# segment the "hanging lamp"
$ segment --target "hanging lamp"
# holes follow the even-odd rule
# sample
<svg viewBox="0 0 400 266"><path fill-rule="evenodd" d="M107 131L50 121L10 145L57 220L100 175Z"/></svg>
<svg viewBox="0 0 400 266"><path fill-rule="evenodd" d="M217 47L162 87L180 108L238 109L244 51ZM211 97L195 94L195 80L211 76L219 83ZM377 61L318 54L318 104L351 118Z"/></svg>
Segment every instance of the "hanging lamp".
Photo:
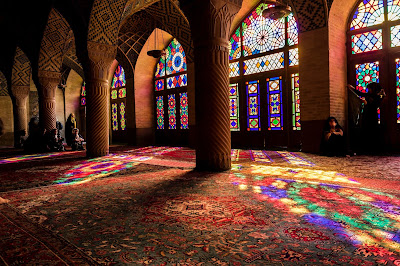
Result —
<svg viewBox="0 0 400 266"><path fill-rule="evenodd" d="M165 50L163 49L157 49L158 47L157 43L158 41L158 29L157 29L153 32L155 33L154 42L154 49L152 50L149 49L150 43L148 44L148 48L147 55L153 57L157 59L166 54ZM164 42L163 34L161 30L161 36Z"/></svg>
<svg viewBox="0 0 400 266"><path fill-rule="evenodd" d="M285 4L283 0L264 0L263 3L269 5L273 5L275 6L263 10L262 15L264 18L269 18L275 20L277 20L288 16L292 11L291 7L286 3Z"/></svg>

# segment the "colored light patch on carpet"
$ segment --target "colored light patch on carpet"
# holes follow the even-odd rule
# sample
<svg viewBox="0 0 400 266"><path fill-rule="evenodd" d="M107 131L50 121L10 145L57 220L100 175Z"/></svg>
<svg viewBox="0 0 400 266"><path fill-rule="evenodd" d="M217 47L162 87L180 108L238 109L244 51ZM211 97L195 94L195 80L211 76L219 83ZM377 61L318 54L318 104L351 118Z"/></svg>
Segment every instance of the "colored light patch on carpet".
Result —
<svg viewBox="0 0 400 266"><path fill-rule="evenodd" d="M78 184L88 182L100 178L105 177L110 175L135 166L141 163L152 159L152 157L142 156L115 155L110 155L108 156L89 160L77 166L70 170L65 173L64 177L56 181L55 180L55 184L66 185Z"/></svg>
<svg viewBox="0 0 400 266"><path fill-rule="evenodd" d="M336 236L350 243L358 248L357 252L361 255L374 250L380 254L392 255L400 250L400 200L392 195L368 189L353 188L316 182L310 183L288 179L272 178L249 177L242 173L233 173L230 177L233 185L237 186L239 190L253 192L256 199L273 203L276 208L299 215L310 224L332 230ZM294 238L308 241L325 238L321 234L309 229L289 228L285 232Z"/></svg>
<svg viewBox="0 0 400 266"><path fill-rule="evenodd" d="M13 163L23 162L33 160L48 158L55 157L62 155L69 154L65 152L61 152L59 153L48 153L42 154L24 155L0 160L0 164L4 164Z"/></svg>
<svg viewBox="0 0 400 266"><path fill-rule="evenodd" d="M285 160L290 164L298 166L307 166L311 167L316 165L315 164L293 153L285 151L277 151L276 153L280 155Z"/></svg>
<svg viewBox="0 0 400 266"><path fill-rule="evenodd" d="M251 173L271 177L291 178L302 179L310 181L325 182L336 182L348 184L358 184L360 183L340 173L333 171L316 170L312 169L298 168L294 168L274 166L252 165L251 168Z"/></svg>
<svg viewBox="0 0 400 266"><path fill-rule="evenodd" d="M239 159L239 154L240 150L238 149L232 149L231 152L231 160L234 161L238 161Z"/></svg>
<svg viewBox="0 0 400 266"><path fill-rule="evenodd" d="M271 163L272 161L270 157L269 157L265 151L259 150L251 150L250 152L252 161L256 162L267 163Z"/></svg>

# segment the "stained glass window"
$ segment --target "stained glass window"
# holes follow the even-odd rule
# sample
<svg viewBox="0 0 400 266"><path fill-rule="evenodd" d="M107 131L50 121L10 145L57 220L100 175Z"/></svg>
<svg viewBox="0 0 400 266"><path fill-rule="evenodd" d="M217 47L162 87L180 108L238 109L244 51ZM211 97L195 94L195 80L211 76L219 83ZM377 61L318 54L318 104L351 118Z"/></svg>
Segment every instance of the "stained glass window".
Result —
<svg viewBox="0 0 400 266"><path fill-rule="evenodd" d="M230 106L230 130L233 131L238 131L240 130L239 117L239 96L238 83L234 83L236 84L230 84L229 90Z"/></svg>
<svg viewBox="0 0 400 266"><path fill-rule="evenodd" d="M260 121L260 105L259 107L260 102L259 85L259 80L255 81L246 82L247 101L247 105L248 125L247 131L259 131L261 130Z"/></svg>
<svg viewBox="0 0 400 266"><path fill-rule="evenodd" d="M297 72L296 74L292 74L292 120L293 130L301 130L300 111L300 90L299 75Z"/></svg>
<svg viewBox="0 0 400 266"><path fill-rule="evenodd" d="M388 20L391 21L395 21L400 19L400 0L388 0L387 4L388 6Z"/></svg>
<svg viewBox="0 0 400 266"><path fill-rule="evenodd" d="M230 42L231 46L230 47L230 51L229 60L237 59L241 57L241 43L240 30L240 26L231 37Z"/></svg>
<svg viewBox="0 0 400 266"><path fill-rule="evenodd" d="M297 22L292 12L291 14L289 14L287 18L288 22L287 30L288 32L288 45L291 46L298 44L298 27Z"/></svg>
<svg viewBox="0 0 400 266"><path fill-rule="evenodd" d="M395 26L391 27L391 47L396 47L400 46L400 25Z"/></svg>
<svg viewBox="0 0 400 266"><path fill-rule="evenodd" d="M185 71L187 71L187 66L185 53L181 44L175 39L173 39L169 45L166 50L166 74L169 75Z"/></svg>
<svg viewBox="0 0 400 266"><path fill-rule="evenodd" d="M118 122L118 105L117 103L113 103L112 106L112 127L113 131L118 131L119 127Z"/></svg>
<svg viewBox="0 0 400 266"><path fill-rule="evenodd" d="M370 62L372 63L356 64L355 69L356 67L356 89L362 92L367 92L367 85L372 82L376 82L379 83L379 62Z"/></svg>
<svg viewBox="0 0 400 266"><path fill-rule="evenodd" d="M165 57L162 56L159 60L157 64L156 72L155 73L155 77L157 78L165 76Z"/></svg>
<svg viewBox="0 0 400 266"><path fill-rule="evenodd" d="M157 129L164 129L164 107L163 96L158 96L156 97L156 101L157 119Z"/></svg>
<svg viewBox="0 0 400 266"><path fill-rule="evenodd" d="M244 75L249 75L251 74L264 72L284 68L284 54L285 53L282 52L278 53L267 55L260 57L252 59L246 60L243 62L244 66Z"/></svg>
<svg viewBox="0 0 400 266"><path fill-rule="evenodd" d="M115 71L112 83L111 88L117 88L126 86L126 83L125 72L121 65L118 65L116 70Z"/></svg>
<svg viewBox="0 0 400 266"><path fill-rule="evenodd" d="M299 53L298 48L293 49L289 50L289 66L295 66L299 65Z"/></svg>
<svg viewBox="0 0 400 266"><path fill-rule="evenodd" d="M84 106L86 105L86 84L87 83L83 82L81 90L81 105Z"/></svg>
<svg viewBox="0 0 400 266"><path fill-rule="evenodd" d="M267 9L268 5L262 3L244 20L242 24L243 32L243 50L244 56L254 55L257 54L281 48L285 47L285 18L277 20L262 17L263 10Z"/></svg>
<svg viewBox="0 0 400 266"><path fill-rule="evenodd" d="M114 100L118 98L118 94L117 90L112 90L111 93L111 99L113 99Z"/></svg>
<svg viewBox="0 0 400 266"><path fill-rule="evenodd" d="M187 86L187 74L182 74L184 75L180 75L167 78L167 88L170 89L182 87Z"/></svg>
<svg viewBox="0 0 400 266"><path fill-rule="evenodd" d="M282 96L282 77L276 77L274 78L268 78L267 80L268 106L269 104L268 123L268 130L283 130L283 119Z"/></svg>
<svg viewBox="0 0 400 266"><path fill-rule="evenodd" d="M164 90L164 79L159 79L161 80L156 80L155 83L155 89L156 91L160 91Z"/></svg>
<svg viewBox="0 0 400 266"><path fill-rule="evenodd" d="M185 88L188 84L187 69L187 63L184 50L181 44L174 38L169 45L165 49L165 54L159 61L156 68L154 84L155 88L156 112L157 116L156 123L156 128L160 130L165 129L164 122L164 117L168 122L168 129L182 129L184 130L189 128L188 95ZM164 99L165 101L165 108L164 105Z"/></svg>
<svg viewBox="0 0 400 266"><path fill-rule="evenodd" d="M121 99L126 98L126 88L122 88L118 90L118 97Z"/></svg>
<svg viewBox="0 0 400 266"><path fill-rule="evenodd" d="M371 51L379 50L383 48L382 34L382 30L380 29L381 30L376 30L355 35L352 36L352 53L354 54L366 52Z"/></svg>
<svg viewBox="0 0 400 266"><path fill-rule="evenodd" d="M397 123L400 124L400 59L396 59L396 86L397 110Z"/></svg>
<svg viewBox="0 0 400 266"><path fill-rule="evenodd" d="M124 102L121 102L120 105L120 120L121 130L123 130L123 132L126 128L125 110L125 106Z"/></svg>
<svg viewBox="0 0 400 266"><path fill-rule="evenodd" d="M189 128L189 124L188 122L189 118L188 107L188 99L187 92L183 92L185 93L180 93L180 128L183 129L187 129Z"/></svg>
<svg viewBox="0 0 400 266"><path fill-rule="evenodd" d="M356 11L353 16L353 19L350 26L350 30L352 30L369 27L375 25L381 24L384 20L384 0L364 0L360 2L360 3Z"/></svg>
<svg viewBox="0 0 400 266"><path fill-rule="evenodd" d="M240 75L239 62L238 60L238 62L234 62L229 64L230 72L230 77L236 77Z"/></svg>
<svg viewBox="0 0 400 266"><path fill-rule="evenodd" d="M170 94L169 96L168 94L168 111L169 125L169 129L176 129L176 98L174 94Z"/></svg>

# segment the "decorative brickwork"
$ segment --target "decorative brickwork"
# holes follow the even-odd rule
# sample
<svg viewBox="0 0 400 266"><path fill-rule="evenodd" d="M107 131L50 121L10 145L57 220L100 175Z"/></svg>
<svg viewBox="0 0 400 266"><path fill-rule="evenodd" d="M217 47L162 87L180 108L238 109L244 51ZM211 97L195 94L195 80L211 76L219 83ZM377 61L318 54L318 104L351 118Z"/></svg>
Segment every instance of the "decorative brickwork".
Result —
<svg viewBox="0 0 400 266"><path fill-rule="evenodd" d="M0 96L9 96L8 88L7 84L7 80L3 73L0 70Z"/></svg>
<svg viewBox="0 0 400 266"><path fill-rule="evenodd" d="M25 85L29 86L30 82L31 68L30 62L28 58L22 50L18 47L16 49L12 73L12 85L15 86L25 86Z"/></svg>

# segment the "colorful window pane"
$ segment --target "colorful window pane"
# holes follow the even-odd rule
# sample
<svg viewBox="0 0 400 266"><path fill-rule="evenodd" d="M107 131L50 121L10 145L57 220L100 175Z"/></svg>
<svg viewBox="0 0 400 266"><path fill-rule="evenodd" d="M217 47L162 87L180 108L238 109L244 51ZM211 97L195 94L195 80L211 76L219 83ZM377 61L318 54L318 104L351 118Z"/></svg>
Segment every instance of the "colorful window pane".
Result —
<svg viewBox="0 0 400 266"><path fill-rule="evenodd" d="M259 86L259 82L258 80L256 81L246 82L247 100L248 127L247 130L250 131L259 131L261 130L260 121L260 109L259 105L260 101Z"/></svg>
<svg viewBox="0 0 400 266"><path fill-rule="evenodd" d="M240 75L239 62L233 62L235 63L230 63L229 65L230 71L229 75L231 76L229 77L236 77Z"/></svg>
<svg viewBox="0 0 400 266"><path fill-rule="evenodd" d="M187 92L183 92L185 93L180 93L180 124L181 122L180 128L183 129L187 129L189 128L189 124L188 122L189 118L188 107L188 97Z"/></svg>
<svg viewBox="0 0 400 266"><path fill-rule="evenodd" d="M84 81L81 89L81 96L84 97L86 96L86 84Z"/></svg>
<svg viewBox="0 0 400 266"><path fill-rule="evenodd" d="M229 60L237 59L241 57L241 43L240 30L240 26L231 37L230 40L230 45L231 43L230 49Z"/></svg>
<svg viewBox="0 0 400 266"><path fill-rule="evenodd" d="M372 62L370 63L358 64L355 66L356 70L356 89L362 92L367 92L367 85L372 82L375 82L379 83L379 62Z"/></svg>
<svg viewBox="0 0 400 266"><path fill-rule="evenodd" d="M296 74L292 74L292 120L293 130L301 130L300 111L300 92L299 75L297 72Z"/></svg>
<svg viewBox="0 0 400 266"><path fill-rule="evenodd" d="M175 39L173 39L169 45L166 50L166 74L169 75L185 71L187 70L187 65L185 53L181 44Z"/></svg>
<svg viewBox="0 0 400 266"><path fill-rule="evenodd" d="M118 65L116 71L115 71L113 79L111 88L117 88L126 86L126 83L125 72L121 65Z"/></svg>
<svg viewBox="0 0 400 266"><path fill-rule="evenodd" d="M383 48L382 39L382 30L375 30L373 31L367 32L355 35L352 36L352 54L356 54L366 52L379 50Z"/></svg>
<svg viewBox="0 0 400 266"><path fill-rule="evenodd" d="M400 19L400 0L388 0L387 4L388 8L388 20L391 21L395 21Z"/></svg>
<svg viewBox="0 0 400 266"><path fill-rule="evenodd" d="M285 18L277 20L262 17L262 11L268 8L267 4L262 3L246 18L242 24L243 30L243 52L244 56L254 55L257 54L285 47Z"/></svg>
<svg viewBox="0 0 400 266"><path fill-rule="evenodd" d="M118 98L118 94L117 90L112 90L111 93L111 99L113 99L114 100Z"/></svg>
<svg viewBox="0 0 400 266"><path fill-rule="evenodd" d="M350 30L352 30L369 27L375 25L381 24L384 20L384 0L364 0L360 2L360 3L356 11L353 16L353 19L351 23Z"/></svg>
<svg viewBox="0 0 400 266"><path fill-rule="evenodd" d="M126 88L123 88L119 89L118 93L118 97L122 99L122 98L126 98Z"/></svg>
<svg viewBox="0 0 400 266"><path fill-rule="evenodd" d="M287 29L288 33L288 45L291 46L298 44L298 27L297 22L293 14L294 13L290 13L287 18L288 22L287 21L288 25Z"/></svg>
<svg viewBox="0 0 400 266"><path fill-rule="evenodd" d="M252 59L246 60L244 62L244 75L249 75L251 74L264 72L284 68L284 52L279 52L281 53L277 53L264 56Z"/></svg>
<svg viewBox="0 0 400 266"><path fill-rule="evenodd" d="M239 116L239 98L238 83L234 83L236 84L230 84L229 90L230 106L230 130L233 131L240 131Z"/></svg>
<svg viewBox="0 0 400 266"><path fill-rule="evenodd" d="M170 89L182 87L187 86L187 74L182 74L184 75L180 75L167 78L167 88Z"/></svg>
<svg viewBox="0 0 400 266"><path fill-rule="evenodd" d="M155 91L160 91L164 90L164 79L159 79L161 80L156 80L155 83Z"/></svg>
<svg viewBox="0 0 400 266"><path fill-rule="evenodd" d="M176 99L174 94L170 94L169 96L168 94L168 109L169 125L169 129L176 129Z"/></svg>
<svg viewBox="0 0 400 266"><path fill-rule="evenodd" d="M81 100L81 105L84 106L86 105L86 97L82 97Z"/></svg>
<svg viewBox="0 0 400 266"><path fill-rule="evenodd" d="M125 116L126 112L125 109L125 105L122 101L120 104L120 123L121 129L122 131L126 130L126 120Z"/></svg>
<svg viewBox="0 0 400 266"><path fill-rule="evenodd" d="M400 59L396 59L396 87L397 105L397 123L400 124Z"/></svg>
<svg viewBox="0 0 400 266"><path fill-rule="evenodd" d="M396 47L400 46L400 25L395 26L391 27L391 47Z"/></svg>
<svg viewBox="0 0 400 266"><path fill-rule="evenodd" d="M278 77L274 78L270 78L266 80L267 82L268 103L269 107L268 120L268 130L283 130L283 119L282 96L282 77Z"/></svg>
<svg viewBox="0 0 400 266"><path fill-rule="evenodd" d="M157 118L157 129L164 129L164 107L163 96L157 96L156 99Z"/></svg>
<svg viewBox="0 0 400 266"><path fill-rule="evenodd" d="M112 130L114 131L118 131L119 126L118 123L118 105L119 104L115 103L113 104L112 105Z"/></svg>
<svg viewBox="0 0 400 266"><path fill-rule="evenodd" d="M155 73L155 77L157 78L165 76L165 57L163 56L161 56L157 64L156 72Z"/></svg>
<svg viewBox="0 0 400 266"><path fill-rule="evenodd" d="M295 66L299 65L299 53L298 48L293 49L289 50L289 66Z"/></svg>

